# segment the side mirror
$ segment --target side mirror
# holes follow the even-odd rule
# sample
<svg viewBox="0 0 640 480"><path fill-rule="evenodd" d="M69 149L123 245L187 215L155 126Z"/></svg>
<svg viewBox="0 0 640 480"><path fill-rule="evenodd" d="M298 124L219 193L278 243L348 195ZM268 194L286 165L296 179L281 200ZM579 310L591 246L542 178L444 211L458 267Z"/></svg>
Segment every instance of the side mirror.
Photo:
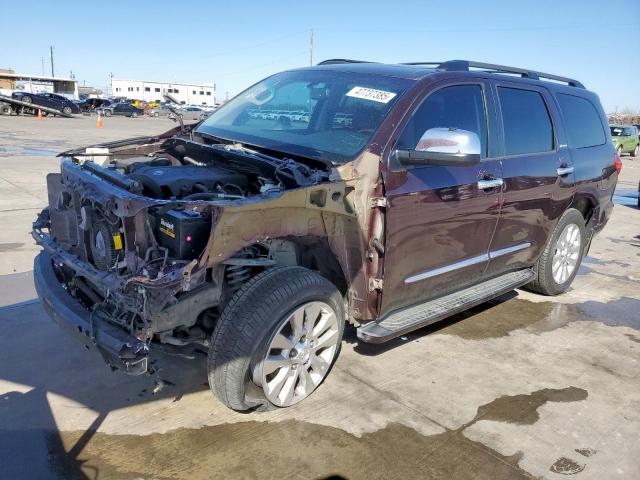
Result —
<svg viewBox="0 0 640 480"><path fill-rule="evenodd" d="M397 161L402 164L411 165L469 166L479 163L481 158L481 143L478 135L474 132L452 128L433 128L427 130L420 139L414 150L396 150L394 153Z"/></svg>

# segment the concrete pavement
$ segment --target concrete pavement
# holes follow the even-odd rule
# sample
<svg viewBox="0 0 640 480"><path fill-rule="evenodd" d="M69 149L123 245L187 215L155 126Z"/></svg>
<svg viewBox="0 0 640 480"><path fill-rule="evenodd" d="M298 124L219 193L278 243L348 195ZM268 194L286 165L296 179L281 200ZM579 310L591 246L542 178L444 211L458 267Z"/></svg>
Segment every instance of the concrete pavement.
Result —
<svg viewBox="0 0 640 480"><path fill-rule="evenodd" d="M570 292L554 299L518 291L383 346L357 345L354 333L348 330L337 365L321 388L297 407L265 413L236 414L215 401L206 384L205 355L200 351L160 353L158 376L134 378L110 372L96 353L85 351L47 318L36 300L31 279L32 259L37 250L28 234L31 221L46 201L45 173L58 170L58 162L49 153L103 140L161 132L175 125L166 119L106 118L104 129L95 128L95 119L0 118L0 338L0 478L168 478L331 478L532 478L627 479L640 478L640 210L630 206L616 206L610 224L595 241ZM625 156L620 188L632 188L640 177L640 160Z"/></svg>

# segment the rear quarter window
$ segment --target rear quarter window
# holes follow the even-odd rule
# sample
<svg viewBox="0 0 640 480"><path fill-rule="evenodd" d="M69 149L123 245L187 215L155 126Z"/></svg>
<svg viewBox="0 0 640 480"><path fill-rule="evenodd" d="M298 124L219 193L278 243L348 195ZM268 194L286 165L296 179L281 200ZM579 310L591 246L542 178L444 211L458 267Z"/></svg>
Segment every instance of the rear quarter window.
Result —
<svg viewBox="0 0 640 480"><path fill-rule="evenodd" d="M548 152L554 150L554 134L550 116L543 98L539 92L528 90L506 87L498 87L498 93L503 122L505 149L506 156Z"/></svg>
<svg viewBox="0 0 640 480"><path fill-rule="evenodd" d="M598 111L594 105L587 99L567 94L556 94L564 120L570 145L574 148L584 148L606 144L606 139L605 132L602 125Z"/></svg>

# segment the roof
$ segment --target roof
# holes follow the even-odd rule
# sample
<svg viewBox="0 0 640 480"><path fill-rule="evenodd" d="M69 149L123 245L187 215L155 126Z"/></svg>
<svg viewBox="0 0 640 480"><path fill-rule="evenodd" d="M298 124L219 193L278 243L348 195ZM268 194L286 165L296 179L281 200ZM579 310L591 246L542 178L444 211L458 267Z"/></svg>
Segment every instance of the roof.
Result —
<svg viewBox="0 0 640 480"><path fill-rule="evenodd" d="M52 81L73 82L77 82L77 80L73 78L68 78L48 76L38 75L31 75L11 73L5 73L0 71L0 78L10 78L16 80L28 80L47 81L54 82Z"/></svg>
<svg viewBox="0 0 640 480"><path fill-rule="evenodd" d="M368 62L347 62L343 63L321 63L316 66L303 68L306 69L317 69L343 71L368 74L389 76L414 80L418 80L428 75L437 73L437 70L423 66L400 64L388 64Z"/></svg>
<svg viewBox="0 0 640 480"><path fill-rule="evenodd" d="M171 85L182 86L194 86L211 88L215 88L215 84L203 83L189 83L179 82L155 81L141 80L123 79L119 79L113 78L111 82L135 82L149 84Z"/></svg>
<svg viewBox="0 0 640 480"><path fill-rule="evenodd" d="M586 88L580 82L574 79L553 74L545 73L529 69L465 60L451 60L443 62L418 62L398 64L386 64L356 60L342 59L330 59L319 63L315 68L331 69L354 72L392 76L416 80L438 73L468 73L485 75L490 74L506 74L512 76L509 78L519 78L526 81L551 81L559 84L582 89Z"/></svg>

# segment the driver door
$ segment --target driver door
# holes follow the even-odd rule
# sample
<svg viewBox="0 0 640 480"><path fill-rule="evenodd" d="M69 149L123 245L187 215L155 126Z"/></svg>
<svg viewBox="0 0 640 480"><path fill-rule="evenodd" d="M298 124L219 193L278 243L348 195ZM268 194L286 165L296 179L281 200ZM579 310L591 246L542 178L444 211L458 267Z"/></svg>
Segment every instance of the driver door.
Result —
<svg viewBox="0 0 640 480"><path fill-rule="evenodd" d="M491 240L498 221L502 199L501 162L494 159L493 146L497 144L493 136L495 119L491 90L483 83L445 84L430 92L417 108L403 130L395 149L416 150L429 129L457 129L472 132L479 137L481 161L471 165L404 165L396 163L392 154L384 174L387 203L386 251L384 269L384 285L380 315L434 298L460 289L480 280L487 265Z"/></svg>

